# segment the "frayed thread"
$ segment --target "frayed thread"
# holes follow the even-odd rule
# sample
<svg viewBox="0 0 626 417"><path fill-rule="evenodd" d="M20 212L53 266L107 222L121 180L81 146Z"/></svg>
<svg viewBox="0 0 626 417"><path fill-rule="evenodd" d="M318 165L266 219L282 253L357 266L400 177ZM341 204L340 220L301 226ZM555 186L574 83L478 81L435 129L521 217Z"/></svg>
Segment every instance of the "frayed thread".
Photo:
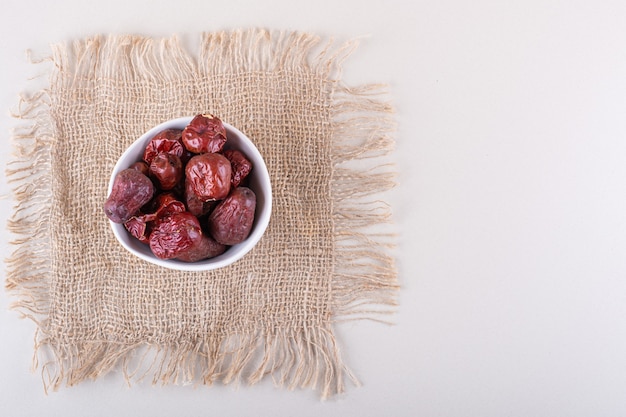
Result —
<svg viewBox="0 0 626 417"><path fill-rule="evenodd" d="M399 287L393 251L395 247L396 236L392 229L392 208L379 198L396 185L395 165L388 159L394 148L393 135L395 131L394 108L383 98L386 94L386 86L378 84L352 88L340 84L334 92L332 112L333 118L333 172L331 188L332 192L335 245L335 264L332 285L334 322L364 318L391 324L387 317L395 312Z"/></svg>

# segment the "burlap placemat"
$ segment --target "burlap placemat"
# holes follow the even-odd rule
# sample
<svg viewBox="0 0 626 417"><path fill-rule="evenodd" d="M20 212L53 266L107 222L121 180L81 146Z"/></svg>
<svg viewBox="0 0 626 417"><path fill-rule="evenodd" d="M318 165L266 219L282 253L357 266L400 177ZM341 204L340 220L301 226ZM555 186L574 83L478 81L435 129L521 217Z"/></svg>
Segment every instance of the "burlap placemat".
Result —
<svg viewBox="0 0 626 417"><path fill-rule="evenodd" d="M374 318L394 305L398 282L388 246L392 242L381 224L389 220L389 209L378 194L392 185L393 167L380 165L393 145L391 107L379 95L381 86L369 85L350 88L341 83L340 64L354 47L354 42L339 46L307 33L273 32L254 30L203 34L198 55L187 53L177 38L157 39L135 36L99 36L53 47L49 87L22 101L18 116L26 121L14 134L17 155L8 167L8 177L13 183L17 204L8 228L17 235L15 252L8 260L7 286L17 299L14 307L37 323L35 362L41 367L46 389L75 384L120 368L128 380L147 378L164 383L257 382L267 375L290 387L315 387L323 397L343 391L345 376L353 377L344 364L332 327L338 319ZM230 267L206 273L187 273L160 268L131 256L115 239L102 210L111 169L127 146L148 129L168 119L210 111L244 132L255 142L267 163L274 191L273 213L267 232L252 252Z"/></svg>

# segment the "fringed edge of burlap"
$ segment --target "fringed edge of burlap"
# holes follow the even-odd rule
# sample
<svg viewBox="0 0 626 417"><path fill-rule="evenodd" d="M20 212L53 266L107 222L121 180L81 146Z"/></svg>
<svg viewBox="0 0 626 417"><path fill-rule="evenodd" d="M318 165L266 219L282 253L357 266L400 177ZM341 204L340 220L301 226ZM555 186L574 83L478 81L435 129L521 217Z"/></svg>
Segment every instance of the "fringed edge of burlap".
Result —
<svg viewBox="0 0 626 417"><path fill-rule="evenodd" d="M385 93L385 86L377 85L349 88L340 82L342 63L356 47L357 41L337 47L332 39L323 45L318 37L307 33L277 32L250 30L203 34L197 63L182 47L176 37L159 41L137 36L96 37L67 46L53 46L52 60L57 74L71 70L79 76L50 78L57 82L70 82L75 88L82 78L95 76L96 67L83 58L96 58L104 50L116 57L99 75L107 77L114 66L119 75L141 70L145 76L173 80L193 67L200 75L217 64L221 70L233 70L243 62L249 70L271 70L306 67L330 81L332 97L332 198L336 253L332 281L332 322L364 318L376 320L394 310L398 286L394 260L390 252L395 236L385 231L391 215L390 207L377 197L394 185L393 165L378 164L393 148L393 109L380 95ZM65 382L68 386L104 375L119 365L128 383L151 378L153 383L210 384L218 381L229 383L244 380L253 385L269 375L278 384L293 389L299 387L319 388L322 399L344 391L344 377L358 385L358 380L344 364L331 323L324 327L283 330L260 330L255 334L224 337L209 334L205 339L168 346L158 346L145 342L124 344L108 341L62 342L49 335L47 319L50 307L51 238L48 226L52 204L51 151L55 126L49 112L50 98L45 90L30 97L22 97L16 117L27 122L13 133L16 154L6 171L18 203L8 225L9 230L18 236L13 243L18 246L9 259L6 286L18 299L12 307L37 323L33 369L41 367L44 390L57 389ZM176 62L170 68L164 62Z"/></svg>
<svg viewBox="0 0 626 417"><path fill-rule="evenodd" d="M20 316L32 320L36 325L32 366L33 371L38 368L39 355L47 339L45 334L50 306L50 295L49 278L51 270L51 239L49 225L52 196L51 185L51 145L54 136L53 125L49 112L50 98L46 90L41 90L31 95L20 94L18 107L11 115L23 122L12 131L13 154L5 169L7 181L12 188L15 203L12 216L8 219L7 228L13 235L12 243L16 248L5 261L7 269L5 287L17 300L11 304L11 308L19 312Z"/></svg>
<svg viewBox="0 0 626 417"><path fill-rule="evenodd" d="M387 85L371 84L352 88L339 84L334 94L333 115L333 168L332 185L334 232L336 237L335 256L336 262L332 286L334 321L367 319L387 323L392 323L387 317L396 311L399 285L393 252L395 246L396 234L393 230L392 209L382 198L384 193L396 186L396 170L389 157L395 146L394 136L396 128L393 106L385 99L387 95Z"/></svg>

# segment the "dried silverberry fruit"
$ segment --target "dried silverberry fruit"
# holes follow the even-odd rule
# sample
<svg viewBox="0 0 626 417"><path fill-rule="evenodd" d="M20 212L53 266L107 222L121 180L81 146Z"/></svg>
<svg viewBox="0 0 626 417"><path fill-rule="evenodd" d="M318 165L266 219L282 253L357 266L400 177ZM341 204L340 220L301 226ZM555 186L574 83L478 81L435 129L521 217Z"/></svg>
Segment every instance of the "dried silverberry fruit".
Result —
<svg viewBox="0 0 626 417"><path fill-rule="evenodd" d="M217 117L211 114L200 114L195 116L182 132L182 141L186 149L194 153L198 154L210 152L217 152L221 151L227 139L226 130L221 120Z"/></svg>
<svg viewBox="0 0 626 417"><path fill-rule="evenodd" d="M136 238L141 242L147 244L149 243L150 227L150 222L155 219L153 214L149 214L147 215L142 215L134 216L124 223L125 228L129 231L130 234Z"/></svg>
<svg viewBox="0 0 626 417"><path fill-rule="evenodd" d="M185 149L182 156L181 155L181 160L183 164L184 165L188 164L187 163L195 154Z"/></svg>
<svg viewBox="0 0 626 417"><path fill-rule="evenodd" d="M210 234L216 241L225 245L233 245L241 242L247 238L251 231L255 213L256 205L256 196L253 191L246 187L238 187L224 200L220 202L209 216L208 221L208 229Z"/></svg>
<svg viewBox="0 0 626 417"><path fill-rule="evenodd" d="M222 153L231 163L232 172L231 185L233 189L239 187L246 178L252 169L252 164L246 157L243 153L237 150L227 150Z"/></svg>
<svg viewBox="0 0 626 417"><path fill-rule="evenodd" d="M219 243L207 235L203 235L202 238L187 249L181 252L177 257L177 259L185 262L196 262L201 260L215 257L225 252L226 246Z"/></svg>
<svg viewBox="0 0 626 417"><path fill-rule="evenodd" d="M152 138L143 151L143 160L133 163L130 168L120 172L114 180L113 190L104 205L105 214L113 221L123 224L131 236L148 245L155 256L161 259L175 259L185 262L194 262L215 257L225 252L230 245L238 244L247 238L252 230L256 207L256 194L245 186L253 168L251 162L244 153L231 147L224 148L227 141L227 134L224 123L216 116L209 114L197 114L184 129L164 129ZM202 230L201 221L206 225L206 229Z"/></svg>
<svg viewBox="0 0 626 417"><path fill-rule="evenodd" d="M185 168L186 179L189 183L194 192L201 201L220 200L228 196L230 189L232 168L230 162L223 155L214 153L204 153L206 154L197 155L190 159Z"/></svg>
<svg viewBox="0 0 626 417"><path fill-rule="evenodd" d="M183 176L183 166L180 158L176 155L164 152L161 152L154 157L150 165L150 177L155 178L161 190L171 190L180 182Z"/></svg>
<svg viewBox="0 0 626 417"><path fill-rule="evenodd" d="M143 161L138 161L131 165L130 168L138 170L138 171L147 176L149 175L149 168L148 164Z"/></svg>
<svg viewBox="0 0 626 417"><path fill-rule="evenodd" d="M196 244L202 239L202 232L198 219L189 212L183 212L179 213L174 213L156 222L150 235L149 242L150 247L155 256L161 259L171 259L177 257L186 250Z"/></svg>
<svg viewBox="0 0 626 417"><path fill-rule="evenodd" d="M156 208L154 213L155 219L159 219L168 216L172 214L187 211L184 203L176 199L172 193L164 193L158 195L155 200Z"/></svg>
<svg viewBox="0 0 626 417"><path fill-rule="evenodd" d="M111 193L104 204L104 209L105 213L110 220L116 223L124 223L140 211L140 208L151 200L154 193L154 186L149 178L137 170L129 168L119 172L115 177Z"/></svg>
<svg viewBox="0 0 626 417"><path fill-rule="evenodd" d="M202 201L195 193L192 186L190 181L186 179L185 184L185 199L187 210L193 214L198 217L205 215L216 205L216 201Z"/></svg>
<svg viewBox="0 0 626 417"><path fill-rule="evenodd" d="M185 150L181 140L182 130L178 129L167 129L160 132L151 139L144 151L143 159L150 165L153 159L153 158L160 153L165 152L173 154L181 158L183 157Z"/></svg>

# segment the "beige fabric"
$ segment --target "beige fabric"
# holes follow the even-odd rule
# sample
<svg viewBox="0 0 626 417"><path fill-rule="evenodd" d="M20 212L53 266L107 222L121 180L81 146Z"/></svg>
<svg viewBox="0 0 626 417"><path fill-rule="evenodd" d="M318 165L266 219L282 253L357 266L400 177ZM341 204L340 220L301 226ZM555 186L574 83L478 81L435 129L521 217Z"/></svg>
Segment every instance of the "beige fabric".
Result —
<svg viewBox="0 0 626 417"><path fill-rule="evenodd" d="M19 203L8 227L18 235L16 251L8 261L7 286L16 297L16 308L37 322L36 361L40 361L46 390L100 376L117 367L129 380L147 378L164 383L256 382L268 375L290 387L316 387L323 398L343 390L345 376L353 377L344 365L332 328L336 320L376 317L394 305L397 286L394 262L386 247L393 241L384 227L367 228L388 221L390 211L377 195L392 185L391 167L379 165L392 144L391 107L379 97L380 86L345 87L340 79L340 63L354 47L352 43L339 47L309 34L248 30L203 35L197 57L186 52L177 39L153 39L135 36L99 36L53 47L50 88L23 101L19 115L26 123L15 135L17 155L7 170ZM266 160L274 189L273 215L267 232L254 250L233 266L207 273L184 273L160 268L134 258L116 242L102 210L110 172L118 157L132 141L153 126L168 119L210 111L244 132L255 142Z"/></svg>

